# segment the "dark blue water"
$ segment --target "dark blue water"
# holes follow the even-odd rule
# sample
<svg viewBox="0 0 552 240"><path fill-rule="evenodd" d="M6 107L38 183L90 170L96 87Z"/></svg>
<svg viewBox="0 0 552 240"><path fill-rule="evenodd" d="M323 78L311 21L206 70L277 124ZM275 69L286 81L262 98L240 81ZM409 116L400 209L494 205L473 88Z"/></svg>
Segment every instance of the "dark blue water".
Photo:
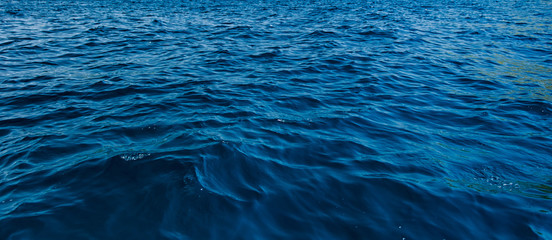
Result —
<svg viewBox="0 0 552 240"><path fill-rule="evenodd" d="M26 1L3 0L0 4L0 239L449 239L552 239L552 13L551 0L369 1L286 0L278 1L142 0L48 0Z"/></svg>

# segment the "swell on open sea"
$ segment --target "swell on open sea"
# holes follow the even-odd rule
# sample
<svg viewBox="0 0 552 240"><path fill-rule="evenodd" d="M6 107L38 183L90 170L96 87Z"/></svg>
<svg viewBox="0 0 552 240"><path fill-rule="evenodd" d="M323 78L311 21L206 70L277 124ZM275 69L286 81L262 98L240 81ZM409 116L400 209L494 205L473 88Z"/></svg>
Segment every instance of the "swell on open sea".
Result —
<svg viewBox="0 0 552 240"><path fill-rule="evenodd" d="M369 0L244 0L1 0L0 5L0 239L399 239L552 239L552 2L548 0L393 0L389 1Z"/></svg>

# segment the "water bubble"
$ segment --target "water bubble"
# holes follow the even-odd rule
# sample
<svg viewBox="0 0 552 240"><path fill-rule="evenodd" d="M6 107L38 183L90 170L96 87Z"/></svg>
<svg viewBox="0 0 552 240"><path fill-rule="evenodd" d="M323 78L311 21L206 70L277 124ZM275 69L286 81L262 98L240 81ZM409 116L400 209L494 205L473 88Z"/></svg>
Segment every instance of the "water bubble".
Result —
<svg viewBox="0 0 552 240"><path fill-rule="evenodd" d="M146 157L150 155L149 153L132 153L128 154L124 154L120 156L123 160L128 161L133 161L141 159Z"/></svg>

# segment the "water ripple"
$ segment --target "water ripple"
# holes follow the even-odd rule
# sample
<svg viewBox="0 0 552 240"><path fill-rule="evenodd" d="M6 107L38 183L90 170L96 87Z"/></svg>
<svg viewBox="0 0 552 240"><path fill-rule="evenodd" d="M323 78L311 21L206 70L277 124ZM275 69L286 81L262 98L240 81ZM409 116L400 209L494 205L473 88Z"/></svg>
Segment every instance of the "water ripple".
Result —
<svg viewBox="0 0 552 240"><path fill-rule="evenodd" d="M405 1L316 0L312 1L223 1L123 0L81 1L50 0L44 1L7 1L0 3L0 223L0 239L243 239L552 239L549 223L552 219L552 65L551 4L546 1Z"/></svg>

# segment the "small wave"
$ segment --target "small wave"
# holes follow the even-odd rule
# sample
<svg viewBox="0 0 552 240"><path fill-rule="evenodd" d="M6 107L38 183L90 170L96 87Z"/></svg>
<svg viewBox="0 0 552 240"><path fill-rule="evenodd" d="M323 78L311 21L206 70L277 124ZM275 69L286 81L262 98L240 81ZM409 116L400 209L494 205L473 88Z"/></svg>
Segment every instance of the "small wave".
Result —
<svg viewBox="0 0 552 240"><path fill-rule="evenodd" d="M308 34L308 36L313 37L336 37L337 35L338 34L332 31L322 30L316 30Z"/></svg>
<svg viewBox="0 0 552 240"><path fill-rule="evenodd" d="M392 32L380 30L370 30L366 31L360 32L357 34L364 36L375 37L386 38L397 39L397 38Z"/></svg>

